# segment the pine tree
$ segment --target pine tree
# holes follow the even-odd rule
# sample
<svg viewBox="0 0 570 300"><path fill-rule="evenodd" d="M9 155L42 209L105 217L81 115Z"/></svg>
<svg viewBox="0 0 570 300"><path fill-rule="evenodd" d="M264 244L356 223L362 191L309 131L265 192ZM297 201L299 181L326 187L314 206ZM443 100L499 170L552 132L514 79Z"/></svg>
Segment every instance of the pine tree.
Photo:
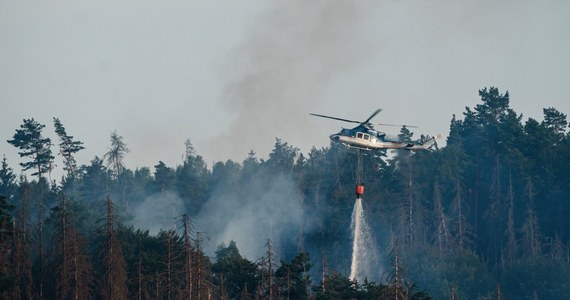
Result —
<svg viewBox="0 0 570 300"><path fill-rule="evenodd" d="M292 172L293 170L295 159L299 151L299 149L290 145L286 142L283 142L281 139L277 138L272 151L269 155L269 159L265 162L272 170L284 172Z"/></svg>
<svg viewBox="0 0 570 300"><path fill-rule="evenodd" d="M566 118L568 117L554 108L550 107L551 108L544 108L543 111L544 116L544 120L542 124L545 128L549 129L552 134L553 142L558 143L564 138L567 128L568 123Z"/></svg>
<svg viewBox="0 0 570 300"><path fill-rule="evenodd" d="M51 139L42 137L42 129L46 126L37 122L33 119L24 119L24 124L19 127L22 129L17 129L12 140L8 140L9 143L20 149L19 155L22 157L29 157L31 161L20 163L24 171L32 169L36 170L31 174L38 177L38 181L41 185L44 179L43 174L50 172L53 166L53 156L51 150ZM40 196L39 209L39 289L39 298L43 297L44 273L45 252L44 237L44 204L43 197Z"/></svg>
<svg viewBox="0 0 570 300"><path fill-rule="evenodd" d="M311 267L309 255L307 252L302 252L293 258L290 263L281 260L281 265L275 273L279 289L285 295L285 299L309 299L309 288L311 284L309 274Z"/></svg>
<svg viewBox="0 0 570 300"><path fill-rule="evenodd" d="M59 143L60 150L60 154L64 159L64 169L67 173L68 177L72 177L75 173L76 169L76 161L74 157L74 154L83 149L86 149L83 146L83 142L79 141L74 141L73 136L69 136L61 122L58 118L53 118L55 130L60 140L60 145Z"/></svg>
<svg viewBox="0 0 570 300"><path fill-rule="evenodd" d="M11 255L14 250L14 238L13 234L15 233L15 223L10 212L16 207L7 202L6 196L0 194L0 298L9 298L11 292L16 282L15 280L13 267L11 263Z"/></svg>
<svg viewBox="0 0 570 300"><path fill-rule="evenodd" d="M8 197L12 196L15 191L16 187L15 180L16 176L13 172L12 168L8 166L6 157L3 155L0 171L0 195L4 195L4 196Z"/></svg>
<svg viewBox="0 0 570 300"><path fill-rule="evenodd" d="M185 162L192 158L194 155L195 157L196 152L190 139L189 138L185 140L185 151L183 157L183 162Z"/></svg>
<svg viewBox="0 0 570 300"><path fill-rule="evenodd" d="M211 269L215 280L214 282L220 287L221 291L220 293L229 299L232 299L247 295L249 300L249 290L255 293L255 289L258 283L258 268L254 263L241 256L237 247L235 241L230 241L228 246L220 245L215 253L216 255L216 262L213 264Z"/></svg>
<svg viewBox="0 0 570 300"><path fill-rule="evenodd" d="M46 126L39 123L33 119L24 119L24 123L19 127L22 129L17 129L12 140L8 140L9 143L21 150L19 153L20 157L29 157L31 161L20 163L24 171L34 169L32 176L38 176L38 180L42 178L44 173L51 171L54 157L51 151L51 139L42 136L42 129Z"/></svg>
<svg viewBox="0 0 570 300"><path fill-rule="evenodd" d="M176 175L174 169L167 167L165 163L159 160L159 163L154 166L155 170L154 175L154 182L156 186L155 191L162 193L168 191L172 191L175 185Z"/></svg>
<svg viewBox="0 0 570 300"><path fill-rule="evenodd" d="M189 156L184 163L176 168L175 185L175 190L181 198L188 202L187 207L191 214L198 212L201 207L201 205L205 203L208 197L207 193L209 184L210 176L211 175L201 155Z"/></svg>
<svg viewBox="0 0 570 300"><path fill-rule="evenodd" d="M126 143L123 141L123 137L118 135L116 131L113 131L110 137L111 145L108 149L108 152L104 156L107 162L107 166L110 167L116 179L125 169L125 166L123 161L125 154L131 151L127 147Z"/></svg>

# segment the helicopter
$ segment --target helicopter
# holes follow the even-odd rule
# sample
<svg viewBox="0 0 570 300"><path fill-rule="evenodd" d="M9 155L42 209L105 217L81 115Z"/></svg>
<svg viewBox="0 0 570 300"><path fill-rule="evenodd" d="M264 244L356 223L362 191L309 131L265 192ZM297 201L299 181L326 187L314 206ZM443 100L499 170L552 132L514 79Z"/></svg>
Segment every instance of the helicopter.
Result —
<svg viewBox="0 0 570 300"><path fill-rule="evenodd" d="M421 143L410 143L401 141L387 137L386 133L374 129L373 125L388 126L396 126L412 128L417 128L417 126L405 125L398 125L378 123L374 124L369 121L383 110L378 108L374 113L364 121L358 121L311 113L310 115L342 121L352 123L360 124L352 129L342 128L338 133L330 135L331 141L342 144L347 147L361 150L376 151L384 149L400 149L413 151L420 150L425 150L432 151L435 144L435 137L429 137Z"/></svg>

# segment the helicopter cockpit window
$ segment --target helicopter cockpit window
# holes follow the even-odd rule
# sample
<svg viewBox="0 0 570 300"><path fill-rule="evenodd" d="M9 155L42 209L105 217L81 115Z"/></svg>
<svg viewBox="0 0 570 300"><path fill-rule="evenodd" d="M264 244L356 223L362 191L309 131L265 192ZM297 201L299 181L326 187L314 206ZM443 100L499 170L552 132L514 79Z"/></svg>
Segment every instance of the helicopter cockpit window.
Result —
<svg viewBox="0 0 570 300"><path fill-rule="evenodd" d="M356 138L366 140L366 141L370 140L370 136L369 134L365 134L361 132L359 132L356 134Z"/></svg>

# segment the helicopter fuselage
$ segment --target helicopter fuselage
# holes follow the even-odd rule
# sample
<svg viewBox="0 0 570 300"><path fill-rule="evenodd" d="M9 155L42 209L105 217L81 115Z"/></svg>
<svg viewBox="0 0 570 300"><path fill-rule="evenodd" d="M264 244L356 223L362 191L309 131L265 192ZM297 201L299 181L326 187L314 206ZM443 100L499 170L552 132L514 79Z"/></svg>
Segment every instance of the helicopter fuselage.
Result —
<svg viewBox="0 0 570 300"><path fill-rule="evenodd" d="M430 150L435 143L435 139L433 137L426 140L419 144L404 142L394 139L387 138L385 133L374 129L372 123L368 122L382 110L378 108L373 114L364 121L358 121L318 114L311 113L311 115L346 122L360 124L352 129L343 128L339 133L330 135L330 140L348 147L364 150L399 149L410 150ZM414 127L416 126L385 124L376 124L378 125L393 126Z"/></svg>
<svg viewBox="0 0 570 300"><path fill-rule="evenodd" d="M343 128L339 133L330 135L331 141L338 143L351 148L366 150L396 149L415 150L427 150L427 146L417 144L409 143L387 139L385 133L376 131L362 125L361 125L351 129L347 129Z"/></svg>

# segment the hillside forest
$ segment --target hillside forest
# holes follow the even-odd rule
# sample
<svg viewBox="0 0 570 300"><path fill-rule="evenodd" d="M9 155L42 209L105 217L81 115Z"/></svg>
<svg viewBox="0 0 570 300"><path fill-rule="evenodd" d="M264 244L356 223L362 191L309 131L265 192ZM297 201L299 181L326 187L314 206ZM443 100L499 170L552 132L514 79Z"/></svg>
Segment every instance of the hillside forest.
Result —
<svg viewBox="0 0 570 300"><path fill-rule="evenodd" d="M14 136L5 141L18 149L21 161L13 162L3 157L0 168L0 299L566 299L570 293L570 137L566 115L551 107L543 108L543 120L524 118L510 107L509 93L492 86L479 90L480 102L466 108L461 116L451 115L447 140L432 151L386 151L363 156L364 207L379 259L365 280L349 280L352 246L351 213L354 206L357 154L336 144L304 153L277 137L272 151L262 159L252 150L241 162L229 160L208 166L189 140L181 148L181 163L170 167L160 160L153 166L130 169L123 163L129 152L127 140L113 131L107 151L87 162L76 162L76 154L85 149L78 131L76 139L58 118L53 119L54 132L47 132L45 125L31 118L14 125ZM402 126L398 138L415 143L427 139ZM54 168L62 168L62 179L51 180ZM64 164L54 167L56 157Z"/></svg>

